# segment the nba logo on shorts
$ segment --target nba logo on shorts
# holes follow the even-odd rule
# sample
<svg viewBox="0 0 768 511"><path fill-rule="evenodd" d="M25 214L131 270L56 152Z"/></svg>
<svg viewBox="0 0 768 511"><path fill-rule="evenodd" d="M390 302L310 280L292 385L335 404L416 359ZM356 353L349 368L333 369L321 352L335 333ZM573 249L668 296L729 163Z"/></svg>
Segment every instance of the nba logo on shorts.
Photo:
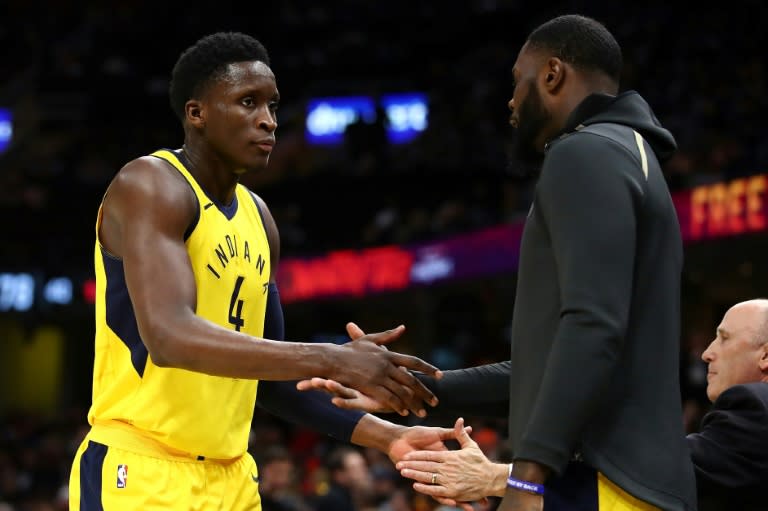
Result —
<svg viewBox="0 0 768 511"><path fill-rule="evenodd" d="M127 465L120 464L117 468L117 488L125 488L127 483Z"/></svg>

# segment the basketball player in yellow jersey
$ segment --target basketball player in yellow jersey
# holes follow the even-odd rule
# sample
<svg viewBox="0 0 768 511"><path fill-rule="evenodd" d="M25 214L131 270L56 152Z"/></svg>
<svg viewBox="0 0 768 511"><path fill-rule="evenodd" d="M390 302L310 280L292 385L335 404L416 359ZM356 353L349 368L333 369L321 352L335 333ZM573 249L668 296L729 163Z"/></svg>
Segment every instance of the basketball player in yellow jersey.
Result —
<svg viewBox="0 0 768 511"><path fill-rule="evenodd" d="M258 41L241 33L217 33L203 38L182 53L174 67L170 89L171 105L182 121L185 135L182 149L158 151L130 162L118 172L105 193L96 221L95 267L97 280L96 335L92 404L88 416L91 429L75 456L70 479L70 510L260 510L257 468L247 450L252 412L258 396L258 405L292 421L310 426L336 438L383 450L394 460L414 449L444 449L443 440L456 437L451 428L404 428L360 412L339 412L324 393L305 394L295 389L295 380L316 376L330 378L380 399L402 414L413 412L424 416L424 403L436 404L435 396L404 368L440 377L439 370L417 358L392 352L380 345L400 337L404 327L376 334L343 345L283 342L283 318L275 278L279 254L279 233L265 202L237 182L241 173L265 168L274 144L279 95L266 50Z"/></svg>

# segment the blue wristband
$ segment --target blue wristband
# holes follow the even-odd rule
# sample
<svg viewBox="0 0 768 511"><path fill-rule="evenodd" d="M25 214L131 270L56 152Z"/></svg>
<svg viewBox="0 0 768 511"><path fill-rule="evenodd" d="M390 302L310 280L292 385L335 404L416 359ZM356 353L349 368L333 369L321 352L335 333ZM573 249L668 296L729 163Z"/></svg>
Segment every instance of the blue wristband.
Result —
<svg viewBox="0 0 768 511"><path fill-rule="evenodd" d="M517 479L510 476L507 480L506 484L507 488L511 488L539 495L543 495L545 491L544 485L534 483Z"/></svg>

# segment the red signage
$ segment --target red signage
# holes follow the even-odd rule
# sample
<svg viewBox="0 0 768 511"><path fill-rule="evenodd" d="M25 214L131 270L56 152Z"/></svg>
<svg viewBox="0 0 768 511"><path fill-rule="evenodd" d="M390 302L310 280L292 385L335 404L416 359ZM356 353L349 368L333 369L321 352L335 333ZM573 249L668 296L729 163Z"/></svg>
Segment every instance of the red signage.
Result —
<svg viewBox="0 0 768 511"><path fill-rule="evenodd" d="M766 194L768 190L768 175L757 175L751 177L696 187L690 191L675 196L675 204L677 208L684 240L700 240L762 231L768 229L768 207Z"/></svg>
<svg viewBox="0 0 768 511"><path fill-rule="evenodd" d="M333 251L323 256L308 259L288 258L281 261L277 276L281 298L285 303L316 298L344 297L357 297L383 291L403 290L407 287L514 271L517 267L520 240L524 223L520 222L512 225L506 224L450 238L409 246L388 246L358 250Z"/></svg>
<svg viewBox="0 0 768 511"><path fill-rule="evenodd" d="M343 295L348 296L361 296L371 293L403 289L409 285L414 255L406 249L394 246L386 246L358 251L347 250L331 252L321 257L310 259L287 259L281 262L278 276L281 298L285 303L305 299Z"/></svg>

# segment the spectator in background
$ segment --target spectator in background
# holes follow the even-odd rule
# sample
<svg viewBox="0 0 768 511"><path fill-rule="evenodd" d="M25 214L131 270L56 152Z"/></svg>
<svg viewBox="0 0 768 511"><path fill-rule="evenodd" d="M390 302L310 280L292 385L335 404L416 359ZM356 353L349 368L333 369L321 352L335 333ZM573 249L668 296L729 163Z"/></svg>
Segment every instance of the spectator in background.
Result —
<svg viewBox="0 0 768 511"><path fill-rule="evenodd" d="M346 126L344 133L344 143L349 161L351 172L355 175L373 174L389 170L390 162L390 156L389 141L387 137L387 129L389 125L389 120L385 109L376 94L373 99L377 102L371 119L367 119L360 115L351 123Z"/></svg>
<svg viewBox="0 0 768 511"><path fill-rule="evenodd" d="M391 499L394 491L404 483L408 485L408 481L402 477L392 461L387 455L378 450L370 448L366 448L362 450L364 456L372 478L373 490L373 498L374 504L379 505Z"/></svg>
<svg viewBox="0 0 768 511"><path fill-rule="evenodd" d="M298 469L295 461L289 450L281 445L271 445L264 450L261 457L256 459L259 470L259 489L261 496L261 503L263 511L304 511L308 509L304 502L302 495L297 490Z"/></svg>
<svg viewBox="0 0 768 511"><path fill-rule="evenodd" d="M316 511L358 511L373 506L374 498L374 490L373 481L365 458L359 450L350 446L338 446L329 453L325 465L327 469L329 478L327 491L315 499L314 507Z"/></svg>
<svg viewBox="0 0 768 511"><path fill-rule="evenodd" d="M380 505L377 509L377 511L413 511L413 504L412 506L414 492L408 483L404 484L400 484L390 493L389 498Z"/></svg>
<svg viewBox="0 0 768 511"><path fill-rule="evenodd" d="M712 403L711 409L704 417L699 431L687 436L696 475L699 497L699 511L716 511L726 509L745 511L761 511L767 509L765 491L768 486L768 299L754 299L735 304L726 313L716 331L716 337L702 355L702 359L708 364L707 395Z"/></svg>
<svg viewBox="0 0 768 511"><path fill-rule="evenodd" d="M376 507L380 507L385 506L387 502L391 500L398 488L403 485L406 481L395 468L391 462L389 466L381 465L369 465L373 488L373 502Z"/></svg>

